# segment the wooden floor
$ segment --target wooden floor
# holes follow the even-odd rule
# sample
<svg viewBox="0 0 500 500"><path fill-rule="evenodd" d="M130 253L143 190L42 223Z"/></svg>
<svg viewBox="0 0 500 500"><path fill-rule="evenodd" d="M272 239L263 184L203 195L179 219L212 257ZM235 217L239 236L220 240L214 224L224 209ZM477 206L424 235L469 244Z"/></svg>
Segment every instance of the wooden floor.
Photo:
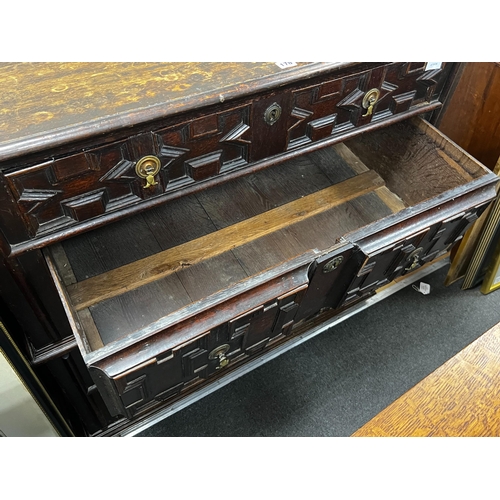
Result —
<svg viewBox="0 0 500 500"><path fill-rule="evenodd" d="M487 437L500 436L500 322L406 393L352 435L356 437L399 437L422 436Z"/></svg>

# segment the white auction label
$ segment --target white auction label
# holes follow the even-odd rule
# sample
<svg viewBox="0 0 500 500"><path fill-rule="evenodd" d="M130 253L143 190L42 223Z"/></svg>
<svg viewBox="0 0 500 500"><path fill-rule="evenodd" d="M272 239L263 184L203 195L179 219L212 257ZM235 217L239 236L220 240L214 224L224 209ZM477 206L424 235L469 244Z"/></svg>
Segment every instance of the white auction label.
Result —
<svg viewBox="0 0 500 500"><path fill-rule="evenodd" d="M414 290L423 294L426 295L430 294L430 292L431 288L429 284L422 282L421 281L418 288L416 285L412 285L412 286Z"/></svg>
<svg viewBox="0 0 500 500"><path fill-rule="evenodd" d="M425 71L440 69L442 65L442 62L427 62L425 67Z"/></svg>
<svg viewBox="0 0 500 500"><path fill-rule="evenodd" d="M287 68L296 66L298 64L295 62L276 62L275 64L281 69L285 69Z"/></svg>

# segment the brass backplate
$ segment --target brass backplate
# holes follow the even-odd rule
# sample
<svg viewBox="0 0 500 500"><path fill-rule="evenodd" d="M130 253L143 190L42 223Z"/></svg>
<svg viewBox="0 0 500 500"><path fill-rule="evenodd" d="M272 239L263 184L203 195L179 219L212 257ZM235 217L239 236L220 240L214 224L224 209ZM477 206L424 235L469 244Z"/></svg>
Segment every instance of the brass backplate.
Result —
<svg viewBox="0 0 500 500"><path fill-rule="evenodd" d="M423 247L419 247L410 253L407 259L409 260L413 259L418 258L423 251L424 250Z"/></svg>
<svg viewBox="0 0 500 500"><path fill-rule="evenodd" d="M208 358L211 360L219 358L219 357L224 355L228 352L230 348L230 344L224 344L214 349L209 353Z"/></svg>
<svg viewBox="0 0 500 500"><path fill-rule="evenodd" d="M161 167L161 163L159 159L155 156L150 155L142 158L138 161L135 168L136 174L140 177L145 179L149 176L154 176L158 174Z"/></svg>
<svg viewBox="0 0 500 500"><path fill-rule="evenodd" d="M369 109L371 105L372 106L378 101L380 94L380 90L376 88L372 88L374 89L369 90L365 95L362 102L362 107L366 109Z"/></svg>

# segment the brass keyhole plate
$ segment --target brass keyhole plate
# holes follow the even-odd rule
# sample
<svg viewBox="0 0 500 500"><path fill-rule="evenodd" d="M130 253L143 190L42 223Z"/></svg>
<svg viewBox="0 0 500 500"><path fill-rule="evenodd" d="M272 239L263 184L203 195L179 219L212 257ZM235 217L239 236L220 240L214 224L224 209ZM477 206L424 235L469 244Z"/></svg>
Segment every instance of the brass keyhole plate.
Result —
<svg viewBox="0 0 500 500"><path fill-rule="evenodd" d="M272 125L278 121L281 115L282 109L277 103L273 103L273 104L269 106L266 110L264 114L264 118L265 122L269 125Z"/></svg>
<svg viewBox="0 0 500 500"><path fill-rule="evenodd" d="M343 256L339 256L335 258L334 258L327 263L323 268L323 273L328 273L334 270L341 264L343 260Z"/></svg>

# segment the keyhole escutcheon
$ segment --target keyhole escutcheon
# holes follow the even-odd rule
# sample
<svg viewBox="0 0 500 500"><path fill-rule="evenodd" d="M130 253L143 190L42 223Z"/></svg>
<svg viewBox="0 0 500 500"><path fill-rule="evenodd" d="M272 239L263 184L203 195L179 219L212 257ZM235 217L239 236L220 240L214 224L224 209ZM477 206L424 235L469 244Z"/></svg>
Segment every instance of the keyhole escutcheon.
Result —
<svg viewBox="0 0 500 500"><path fill-rule="evenodd" d="M276 103L274 103L268 107L264 113L264 118L265 122L269 125L272 125L278 121L281 115L282 110L280 105Z"/></svg>

